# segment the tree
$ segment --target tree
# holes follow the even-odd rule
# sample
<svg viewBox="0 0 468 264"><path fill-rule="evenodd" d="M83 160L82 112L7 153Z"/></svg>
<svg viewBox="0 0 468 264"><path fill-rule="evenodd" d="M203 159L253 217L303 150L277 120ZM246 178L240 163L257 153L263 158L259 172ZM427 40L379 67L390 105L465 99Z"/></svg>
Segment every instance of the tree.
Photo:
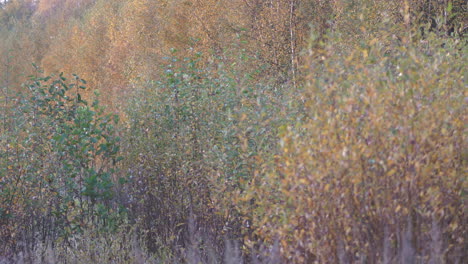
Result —
<svg viewBox="0 0 468 264"><path fill-rule="evenodd" d="M1 205L0 224L12 232L1 235L1 241L12 250L20 239L14 235L24 232L23 247L17 250L32 251L38 242L56 242L58 238L65 239L89 226L97 225L104 229L112 229L115 225L120 211L119 207L112 204L115 167L119 159L119 139L116 135L114 126L118 120L117 115L104 115L97 99L90 105L81 97L81 91L85 89L85 81L75 75L72 83L67 83L67 79L61 74L57 78L47 77L33 77L27 85L31 95L15 98L18 104L12 107L10 115L14 123L10 129L6 131L6 137L10 138L7 149L0 149L6 169L1 171L2 187L0 193ZM10 156L11 150L15 150L15 154Z"/></svg>

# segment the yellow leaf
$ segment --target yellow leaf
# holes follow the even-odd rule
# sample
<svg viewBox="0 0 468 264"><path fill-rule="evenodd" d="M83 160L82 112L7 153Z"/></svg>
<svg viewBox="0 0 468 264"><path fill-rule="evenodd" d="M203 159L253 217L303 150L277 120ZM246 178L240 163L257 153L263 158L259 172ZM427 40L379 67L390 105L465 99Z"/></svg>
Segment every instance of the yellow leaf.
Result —
<svg viewBox="0 0 468 264"><path fill-rule="evenodd" d="M457 229L458 225L458 223L454 222L453 223L449 225L449 228L453 231L455 231Z"/></svg>
<svg viewBox="0 0 468 264"><path fill-rule="evenodd" d="M401 210L401 206L399 205L398 205L395 210L396 214L397 213Z"/></svg>
<svg viewBox="0 0 468 264"><path fill-rule="evenodd" d="M393 168L389 171L387 173L388 176L392 176L393 175L397 172L397 168L393 167L395 168Z"/></svg>
<svg viewBox="0 0 468 264"><path fill-rule="evenodd" d="M366 50L364 50L362 51L364 59L366 59L368 56L368 51Z"/></svg>

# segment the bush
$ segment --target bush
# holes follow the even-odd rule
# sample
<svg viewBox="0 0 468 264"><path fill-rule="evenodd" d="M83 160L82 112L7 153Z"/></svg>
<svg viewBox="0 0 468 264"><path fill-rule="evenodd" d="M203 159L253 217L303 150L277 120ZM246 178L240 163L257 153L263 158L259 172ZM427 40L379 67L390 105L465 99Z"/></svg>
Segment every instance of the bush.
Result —
<svg viewBox="0 0 468 264"><path fill-rule="evenodd" d="M113 195L113 175L118 161L119 139L116 135L114 127L118 120L115 115L105 115L97 99L90 105L81 98L80 91L85 89L85 81L75 75L73 84L67 84L65 76L61 74L57 78L47 77L33 77L26 86L31 93L31 97L21 96L9 99L16 102L6 119L10 119L4 131L9 140L9 144L1 148L2 165L7 170L2 170L0 196L1 202L0 219L2 227L7 231L1 233L2 250L12 249L22 251L34 250L36 243L56 243L58 238L66 241L67 237L89 226L99 224L103 227L112 229L119 217L118 207L111 203Z"/></svg>
<svg viewBox="0 0 468 264"><path fill-rule="evenodd" d="M203 66L199 60L201 54L196 54L191 58L179 59L168 57L162 80L149 82L147 87L136 93L128 112L129 127L125 150L129 161L123 165L130 176L131 213L146 234L148 248L156 250L161 243L176 251L188 249L191 244L196 243L198 248L203 248L204 260L208 259L208 250L211 246L218 257L222 256L226 239L238 241L243 240L242 223L244 216L238 214L236 201L254 176L260 169L258 160L271 158L276 151L276 128L293 116L288 110L290 100L283 100L289 95L283 90L271 85L254 84L252 76L260 73L237 72L234 67L216 62ZM241 55L237 57L239 63L250 59Z"/></svg>
<svg viewBox="0 0 468 264"><path fill-rule="evenodd" d="M288 127L281 140L282 150L275 168L257 182L248 193L258 201L253 208L255 231L261 241L271 243L276 240L280 241L283 256L291 263L348 263L352 262L389 263L399 262L404 263L455 263L467 257L464 248L466 236L464 205L466 182L464 175L466 166L466 135L464 131L466 73L466 45L458 39L443 39L431 34L423 42L413 43L409 41L403 43L391 35L390 31L375 34L385 39L364 39L348 53L334 49L334 35L330 33L325 43L313 45L307 69L309 73L306 86L308 118L300 127ZM389 44L383 45L386 41L394 39Z"/></svg>

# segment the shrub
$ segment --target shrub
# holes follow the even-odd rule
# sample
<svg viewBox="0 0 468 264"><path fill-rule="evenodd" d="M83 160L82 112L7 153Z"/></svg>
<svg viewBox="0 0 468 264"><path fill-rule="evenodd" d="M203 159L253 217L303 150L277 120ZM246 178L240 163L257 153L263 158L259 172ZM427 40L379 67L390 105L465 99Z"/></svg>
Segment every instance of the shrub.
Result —
<svg viewBox="0 0 468 264"><path fill-rule="evenodd" d="M364 39L348 53L335 50L333 33L324 44L313 45L307 69L309 75L306 79L308 119L299 127L288 127L281 140L282 150L274 170L259 179L248 193L258 201L253 209L255 231L261 241L272 243L276 238L281 242L283 256L293 263L346 263L357 262L384 263L445 262L454 263L467 257L464 248L466 233L464 207L466 180L464 176L466 165L466 135L464 131L466 73L466 45L458 39L443 39L431 33L422 43L402 42L395 38L387 45L382 44L392 39L392 30L376 34L385 39Z"/></svg>
<svg viewBox="0 0 468 264"><path fill-rule="evenodd" d="M109 229L117 223L119 210L111 202L113 195L113 176L118 161L119 139L115 133L114 126L118 121L117 116L104 114L97 99L90 105L81 98L80 91L85 89L85 81L74 75L74 83L68 84L65 77L61 74L57 78L49 77L33 77L26 86L31 94L29 97L20 95L15 100L16 104L11 111L10 126L4 131L10 139L9 144L1 148L2 162L6 169L1 171L2 186L0 190L1 208L1 225L10 231L2 234L1 240L7 248L13 249L20 243L26 247L18 250L33 250L36 243L55 243L57 238L66 239L70 235L80 231L87 226L99 223Z"/></svg>
<svg viewBox="0 0 468 264"><path fill-rule="evenodd" d="M129 107L128 117L129 127L125 150L129 159L123 164L130 177L130 205L133 216L146 234L148 248L156 250L160 242L174 250L186 249L195 242L200 245L206 261L209 247L214 248L218 256L222 256L225 239L241 241L243 216L238 214L237 201L254 175L261 169L258 160L271 158L276 151L276 128L293 115L287 111L290 100L283 100L289 95L283 90L271 85L256 84L252 81L257 72L237 72L235 67L217 62L203 66L199 60L201 54L195 54L192 58L180 59L168 58L164 70L164 79L149 82L147 87L138 91ZM251 58L241 56L230 58L240 63Z"/></svg>

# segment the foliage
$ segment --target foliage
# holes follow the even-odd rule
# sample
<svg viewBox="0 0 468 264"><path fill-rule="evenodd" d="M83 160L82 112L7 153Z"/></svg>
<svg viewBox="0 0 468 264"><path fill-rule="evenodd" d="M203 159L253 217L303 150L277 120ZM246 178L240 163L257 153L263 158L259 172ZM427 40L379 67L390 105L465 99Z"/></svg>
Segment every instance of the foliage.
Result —
<svg viewBox="0 0 468 264"><path fill-rule="evenodd" d="M324 44L313 45L307 67L306 87L308 118L299 128L288 127L281 138L282 152L274 169L256 182L250 193L258 202L246 210L254 210L256 233L265 241L280 240L283 255L292 263L348 263L352 262L389 263L409 263L420 262L435 263L456 262L466 257L464 250L466 231L464 224L467 220L464 213L466 184L466 137L463 120L466 113L466 56L466 45L458 39L442 39L433 34L428 35L425 44L402 43L395 39L389 46L376 38L365 40L345 54L336 49L334 34L330 34ZM393 38L380 31L377 35L387 40Z"/></svg>
<svg viewBox="0 0 468 264"><path fill-rule="evenodd" d="M189 222L202 234L202 240L220 250L224 249L223 236L240 239L239 222L241 218L236 212L232 199L250 179L261 156L275 149L275 127L287 117L281 111L287 108L285 97L280 90L268 85L255 87L250 81L250 75L243 76L221 64L214 64L206 68L200 67L200 52L191 57L179 61L175 56L167 58L167 64L164 70L165 80L149 83L148 88L137 94L129 109L128 116L130 126L124 150L129 158L123 166L129 173L132 210L144 229L148 231L148 248L155 242L150 240L159 237L165 244L174 246L184 246L191 233ZM239 60L249 60L240 55Z"/></svg>
<svg viewBox="0 0 468 264"><path fill-rule="evenodd" d="M115 134L114 126L118 120L115 115L104 115L97 99L90 105L81 98L80 90L84 90L85 81L75 75L73 83L67 84L65 77L61 74L57 78L47 77L33 77L27 86L32 96L17 96L11 110L11 116L4 116L10 120L3 131L9 143L1 149L3 169L1 176L2 181L1 196L1 216L2 226L11 229L9 234L2 234L2 240L7 247L19 239L25 240L26 246L34 246L35 241L53 241L59 237L65 238L91 224L104 223L107 229L116 224L118 210L110 204L113 194L113 182L112 175L115 171L115 163L119 161L119 139Z"/></svg>
<svg viewBox="0 0 468 264"><path fill-rule="evenodd" d="M12 51L15 59L12 63L18 73L27 73L22 77L17 75L13 80L18 90L29 72L30 60L34 61L48 73L61 72L77 72L104 95L103 101L113 110L122 110L125 104L115 98L129 94L132 90L150 80L159 80L158 71L152 66L163 63L162 57L171 55L168 51L172 48L180 49L179 58L190 57L189 46L206 54L214 53L227 64L231 58L223 57L225 51L236 47L238 38L243 38L240 46L248 56L255 58L268 69L268 75L275 76L279 85L291 80L295 87L300 76L298 67L303 63L300 54L306 48L311 26L320 37L329 32L341 32L343 40L341 47L364 38L385 20L389 23L405 23L409 27L427 23L431 25L429 30L445 37L466 34L467 16L466 2L462 0L433 1L421 0L415 1L401 0L395 1L375 0L371 1L315 0L311 1L285 0L260 1L256 0L172 0L113 0L17 0L9 1L0 10L0 30L3 40L0 44L0 54ZM89 100L93 94L82 93ZM210 61L210 56L205 56L202 60ZM71 60L61 60L64 56ZM255 70L249 66L249 71Z"/></svg>
<svg viewBox="0 0 468 264"><path fill-rule="evenodd" d="M0 262L63 263L144 263L457 263L467 258L465 251L466 139L464 124L466 113L466 1L301 0L112 0L0 0L0 104ZM77 72L101 94L105 110L92 92L84 88L86 81L75 75L69 81L63 75L43 77L56 72ZM31 60L36 62L47 74L34 71L35 76L28 78Z"/></svg>

